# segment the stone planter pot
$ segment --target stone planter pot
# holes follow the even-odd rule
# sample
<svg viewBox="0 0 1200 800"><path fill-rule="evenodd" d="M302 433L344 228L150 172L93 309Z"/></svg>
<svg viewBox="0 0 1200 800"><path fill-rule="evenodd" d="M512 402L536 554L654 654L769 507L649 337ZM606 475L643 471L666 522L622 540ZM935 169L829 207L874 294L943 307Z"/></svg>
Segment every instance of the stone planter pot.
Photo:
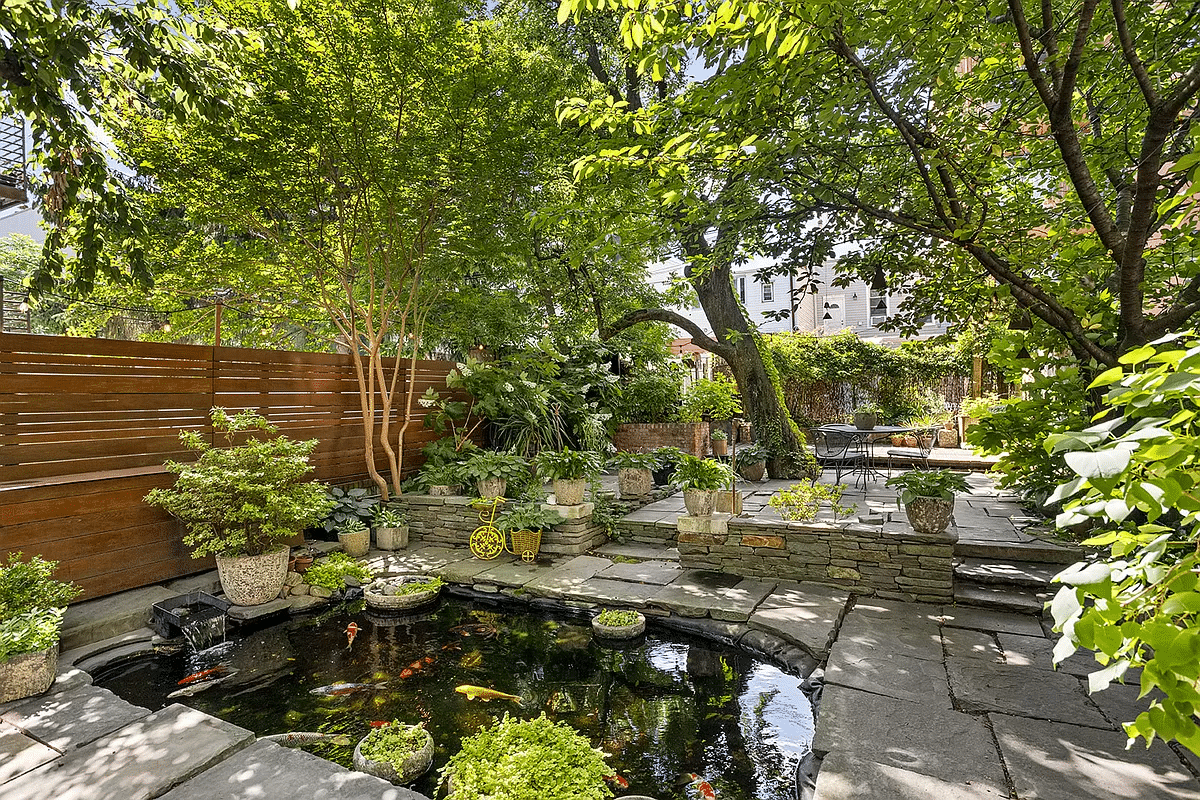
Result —
<svg viewBox="0 0 1200 800"><path fill-rule="evenodd" d="M564 506L579 505L583 503L587 486L587 481L583 479L553 479L553 488L557 504Z"/></svg>
<svg viewBox="0 0 1200 800"><path fill-rule="evenodd" d="M504 497L507 483L506 479L498 478L494 479L484 479L476 481L476 488L481 498Z"/></svg>
<svg viewBox="0 0 1200 800"><path fill-rule="evenodd" d="M595 616L592 620L592 629L595 636L599 638L613 640L626 640L635 638L642 635L646 628L646 617L638 612L638 622L632 625L618 626L602 625Z"/></svg>
<svg viewBox="0 0 1200 800"><path fill-rule="evenodd" d="M764 477L766 469L766 461L756 461L758 462L746 463L739 467L739 473L745 480L753 482L760 482Z"/></svg>
<svg viewBox="0 0 1200 800"><path fill-rule="evenodd" d="M44 650L14 656L6 662L0 663L0 704L42 694L48 690L53 683L57 674L58 654L58 642Z"/></svg>
<svg viewBox="0 0 1200 800"><path fill-rule="evenodd" d="M286 576L290 550L285 546L275 551L255 556L228 556L217 554L215 558L222 590L232 604L243 606L260 605L276 598L283 586Z"/></svg>
<svg viewBox="0 0 1200 800"><path fill-rule="evenodd" d="M716 457L723 457L727 455L728 449L728 443L727 439L717 439L715 438L711 440L712 453Z"/></svg>
<svg viewBox="0 0 1200 800"><path fill-rule="evenodd" d="M618 473L618 482L620 497L625 498L633 498L645 496L651 492L653 487L653 476L651 470L643 468L619 468Z"/></svg>
<svg viewBox="0 0 1200 800"><path fill-rule="evenodd" d="M364 591L364 596L367 606L373 609L383 611L405 611L423 606L436 600L440 593L440 587L433 590L403 595L393 595L387 593L389 585L415 581L422 582L429 580L429 576L417 575L410 575L376 580L367 586Z"/></svg>
<svg viewBox="0 0 1200 800"><path fill-rule="evenodd" d="M740 491L732 490L734 491L720 491L716 493L715 506L715 511L719 513L727 513L736 516L742 514L743 498Z"/></svg>
<svg viewBox="0 0 1200 800"><path fill-rule="evenodd" d="M919 533L930 534L939 534L944 532L948 527L953 514L954 506L954 499L947 500L937 497L915 497L905 507L906 515L912 528Z"/></svg>
<svg viewBox="0 0 1200 800"><path fill-rule="evenodd" d="M958 436L957 431L952 428L944 428L938 431L937 438L937 446L945 448L952 448L958 446Z"/></svg>
<svg viewBox="0 0 1200 800"><path fill-rule="evenodd" d="M363 739L356 745L353 755L353 764L357 770L389 781L394 784L401 785L413 782L427 771L432 764L434 747L431 735L425 730L425 742L421 749L395 761L374 761L363 756L361 751Z"/></svg>
<svg viewBox="0 0 1200 800"><path fill-rule="evenodd" d="M872 412L856 412L853 416L855 427L860 430L871 430L877 425L878 417L876 413Z"/></svg>
<svg viewBox="0 0 1200 800"><path fill-rule="evenodd" d="M716 496L717 492L713 491L689 489L683 492L685 506L690 516L711 516L714 511Z"/></svg>
<svg viewBox="0 0 1200 800"><path fill-rule="evenodd" d="M395 551L407 548L409 530L408 525L396 527L378 527L374 529L375 533L376 546L381 550L388 551Z"/></svg>
<svg viewBox="0 0 1200 800"><path fill-rule="evenodd" d="M440 485L434 484L427 487L429 496L455 496L459 494L461 487L456 485Z"/></svg>
<svg viewBox="0 0 1200 800"><path fill-rule="evenodd" d="M344 552L348 555L355 558L360 558L366 556L370 548L370 529L362 529L364 530L347 533L341 532L338 533L338 540L341 545Z"/></svg>

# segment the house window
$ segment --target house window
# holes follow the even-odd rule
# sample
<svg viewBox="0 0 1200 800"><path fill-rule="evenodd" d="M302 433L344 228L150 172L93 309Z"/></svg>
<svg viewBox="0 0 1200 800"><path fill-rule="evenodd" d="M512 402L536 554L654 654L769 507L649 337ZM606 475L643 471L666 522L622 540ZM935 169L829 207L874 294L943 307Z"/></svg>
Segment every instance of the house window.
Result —
<svg viewBox="0 0 1200 800"><path fill-rule="evenodd" d="M762 293L761 298L764 303L773 301L773 282L766 282L762 284Z"/></svg>
<svg viewBox="0 0 1200 800"><path fill-rule="evenodd" d="M872 289L869 298L869 303L870 313L869 318L871 326L877 327L886 321L888 315L887 290L880 290Z"/></svg>
<svg viewBox="0 0 1200 800"><path fill-rule="evenodd" d="M744 304L746 301L746 281L745 277L738 277L737 282L739 300Z"/></svg>

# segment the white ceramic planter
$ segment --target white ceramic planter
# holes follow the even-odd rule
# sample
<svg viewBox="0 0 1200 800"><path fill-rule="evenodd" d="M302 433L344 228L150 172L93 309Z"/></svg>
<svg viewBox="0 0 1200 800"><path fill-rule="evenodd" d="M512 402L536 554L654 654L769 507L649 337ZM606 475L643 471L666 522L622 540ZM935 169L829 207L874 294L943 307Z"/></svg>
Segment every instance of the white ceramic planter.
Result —
<svg viewBox="0 0 1200 800"><path fill-rule="evenodd" d="M244 606L260 605L276 598L284 584L290 552L289 547L282 547L276 551L254 556L226 556L217 554L215 558L222 590L232 604Z"/></svg>

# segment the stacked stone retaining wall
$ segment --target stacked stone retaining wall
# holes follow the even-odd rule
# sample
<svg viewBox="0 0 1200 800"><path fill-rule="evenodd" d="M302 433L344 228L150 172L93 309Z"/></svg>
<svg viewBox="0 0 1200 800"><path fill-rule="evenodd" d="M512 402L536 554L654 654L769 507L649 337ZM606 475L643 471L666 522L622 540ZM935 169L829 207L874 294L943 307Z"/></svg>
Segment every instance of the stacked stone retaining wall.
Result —
<svg viewBox="0 0 1200 800"><path fill-rule="evenodd" d="M470 505L475 498L461 496L436 497L424 495L406 495L396 500L409 516L409 533L410 547L414 544L468 548L471 533L482 524L479 515L480 509ZM564 522L542 533L540 552L551 554L579 555L606 542L607 537L603 529L594 522L591 502L578 506L549 506L567 518ZM498 515L504 513L501 505Z"/></svg>

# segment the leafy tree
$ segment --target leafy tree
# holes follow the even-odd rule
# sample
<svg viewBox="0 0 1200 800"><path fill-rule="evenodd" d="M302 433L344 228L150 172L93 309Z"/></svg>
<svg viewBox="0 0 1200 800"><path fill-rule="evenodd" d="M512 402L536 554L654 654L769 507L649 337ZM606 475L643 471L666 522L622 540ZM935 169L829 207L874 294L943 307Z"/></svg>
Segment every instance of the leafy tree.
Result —
<svg viewBox="0 0 1200 800"><path fill-rule="evenodd" d="M62 283L86 294L97 277L147 279L141 211L113 166L122 158L108 139L121 113L162 114L178 121L200 116L216 120L228 112L239 94L237 85L228 79L227 55L256 42L203 15L187 3L140 0L128 3L95 3L84 0L35 0L0 3L0 115L16 114L29 122L32 133L32 183L50 225L43 250L44 260L28 277L35 295Z"/></svg>

